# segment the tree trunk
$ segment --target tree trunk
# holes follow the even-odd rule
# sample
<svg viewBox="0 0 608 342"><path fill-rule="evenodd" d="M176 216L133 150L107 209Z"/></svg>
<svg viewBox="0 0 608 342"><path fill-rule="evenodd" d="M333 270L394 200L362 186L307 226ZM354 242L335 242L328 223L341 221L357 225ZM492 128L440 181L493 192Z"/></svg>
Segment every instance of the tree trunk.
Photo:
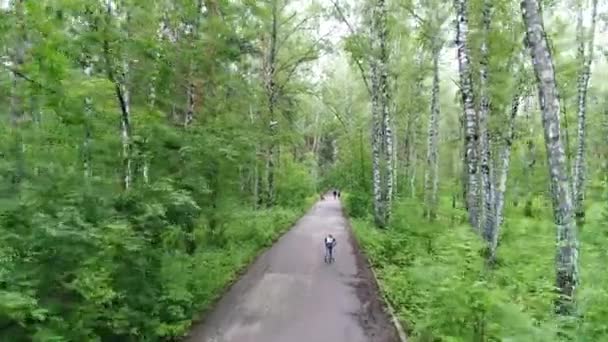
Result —
<svg viewBox="0 0 608 342"><path fill-rule="evenodd" d="M11 182L13 193L18 193L21 187L21 184L25 175L25 148L22 133L22 126L26 119L24 106L25 100L23 96L24 90L24 83L20 76L16 72L12 72L12 81L10 93L10 118L11 126L14 139L13 152L15 157L15 161ZM13 3L17 26L15 31L16 35L13 43L14 52L11 59L14 65L14 69L18 71L22 70L25 63L25 45L27 41L25 23L24 0L18 0Z"/></svg>
<svg viewBox="0 0 608 342"><path fill-rule="evenodd" d="M498 176L495 187L494 204L493 212L491 213L495 217L489 221L493 224L492 229L486 232L486 239L489 243L489 260L492 264L496 259L496 254L499 236L500 236L500 229L504 219L503 213L504 209L506 188L508 177L512 147L514 138L515 126L515 121L519 108L519 104L521 100L521 94L519 89L513 97L511 104L510 115L506 131L504 137L504 145L500 154Z"/></svg>
<svg viewBox="0 0 608 342"><path fill-rule="evenodd" d="M406 174L405 178L409 180L409 197L414 198L416 194L415 184L417 161L417 152L416 148L417 144L417 137L420 114L416 107L408 116L405 138L406 163L405 168ZM421 86L422 88L422 77L416 81L415 95L414 98L417 98L422 95Z"/></svg>
<svg viewBox="0 0 608 342"><path fill-rule="evenodd" d="M578 55L581 68L579 72L578 85L578 99L577 144L574 171L574 205L576 217L583 220L585 214L584 209L585 181L586 175L586 118L587 96L588 85L591 73L591 64L593 59L594 37L597 13L597 0L593 0L592 9L592 21L587 51L585 53L585 36L583 26L583 13L582 4L579 9L577 33L578 43Z"/></svg>
<svg viewBox="0 0 608 342"><path fill-rule="evenodd" d="M455 0L456 13L457 19L457 34L456 39L458 63L459 65L460 87L464 111L465 145L466 187L466 203L469 216L469 222L473 228L479 227L478 222L479 214L478 193L479 189L478 180L478 158L477 154L478 138L477 115L474 104L468 44L468 0Z"/></svg>
<svg viewBox="0 0 608 342"><path fill-rule="evenodd" d="M266 194L265 198L267 207L274 205L275 199L274 171L275 165L275 155L277 128L277 122L275 116L275 109L277 98L277 90L275 76L276 78L278 39L278 28L279 12L278 5L276 0L272 0L272 23L270 35L270 43L269 50L267 55L265 80L268 104L269 120L269 125L268 125L270 141L267 151L266 172Z"/></svg>
<svg viewBox="0 0 608 342"><path fill-rule="evenodd" d="M253 162L252 188L253 202L253 208L257 209L259 202L259 178L258 157L259 149L257 144L254 149ZM249 108L249 114L250 122L253 128L255 124L255 117L253 107L250 103Z"/></svg>
<svg viewBox="0 0 608 342"><path fill-rule="evenodd" d="M382 127L381 115L379 105L379 88L378 65L376 58L374 57L370 60L371 68L370 66L371 76L370 74L372 92L371 99L372 125L372 167L373 203L375 224L380 227L384 227L384 211L382 193L381 161ZM376 40L372 37L372 52L375 51Z"/></svg>
<svg viewBox="0 0 608 342"><path fill-rule="evenodd" d="M186 92L186 101L187 101L183 124L184 128L186 128L190 126L194 119L195 108L196 102L196 87L194 81L195 76L196 72L195 66L196 66L193 60L190 60L189 67L188 78L188 82ZM203 0L197 0L197 10L192 31L191 42L193 46L195 44L199 36L198 32L200 25L202 8L203 8ZM211 15L214 13L210 11L209 14ZM213 58L209 55L210 59Z"/></svg>
<svg viewBox="0 0 608 342"><path fill-rule="evenodd" d="M122 185L125 190L129 190L132 182L131 136L131 127L130 94L127 86L129 69L129 65L126 58L123 56L120 57L121 62L119 67L115 69L109 43L106 36L104 43L104 54L106 61L106 66L108 77L115 87L115 91L119 104L121 112L120 118L121 134L122 156L123 171L122 178ZM107 24L110 25L113 21L113 16L112 3L108 1L106 5L107 15ZM128 26L129 17L127 13L127 24ZM118 69L118 75L115 74Z"/></svg>
<svg viewBox="0 0 608 342"><path fill-rule="evenodd" d="M380 103L383 125L383 147L384 153L383 158L385 162L384 173L385 177L383 186L385 190L383 195L384 217L385 226L390 221L394 186L393 162L393 148L392 123L390 110L391 104L391 100L388 73L389 73L388 51L387 47L388 41L387 12L386 0L378 0L379 17L378 28L380 48L379 64L380 68L380 78L379 83L380 99Z"/></svg>
<svg viewBox="0 0 608 342"><path fill-rule="evenodd" d="M483 1L481 54L480 77L480 109L478 117L479 129L480 163L481 181L480 194L481 204L479 213L480 217L478 222L480 231L487 244L491 246L493 234L495 214L493 176L493 169L490 145L490 134L488 126L489 107L488 64L489 60L488 51L488 37L490 29L491 11L489 0Z"/></svg>
<svg viewBox="0 0 608 342"><path fill-rule="evenodd" d="M92 155L91 151L92 133L92 127L91 127L93 116L93 102L91 96L87 95L84 100L84 111L85 113L84 128L83 155L83 162L84 176L86 183L92 177ZM93 66L92 58L87 52L83 57L84 68L83 69L84 73L89 80L92 76Z"/></svg>
<svg viewBox="0 0 608 342"><path fill-rule="evenodd" d="M557 247L556 254L556 287L559 293L559 298L556 302L556 312L560 314L573 314L575 289L578 285L578 244L577 229L573 210L570 184L566 162L566 156L560 134L560 106L552 57L546 38L540 5L537 0L522 0L521 4L523 20L526 28L528 45L537 81L544 132L545 143L550 174L554 217L556 228Z"/></svg>
<svg viewBox="0 0 608 342"><path fill-rule="evenodd" d="M131 139L131 121L130 98L130 93L126 83L128 78L129 68L128 62L124 59L122 66L121 75L117 85L117 95L119 99L121 107L121 138L123 158L123 184L125 191L130 188L132 181Z"/></svg>
<svg viewBox="0 0 608 342"><path fill-rule="evenodd" d="M533 124L530 119L531 103L531 96L527 95L524 104L524 111L526 114L526 119L527 127L529 127L528 137L526 145L526 152L524 174L528 175L525 179L525 189L532 189L532 181L534 165L536 164L536 151L534 141L535 133ZM524 190L525 192L524 216L529 217L533 216L532 208L533 194Z"/></svg>
<svg viewBox="0 0 608 342"><path fill-rule="evenodd" d="M437 207L438 173L438 145L439 123L440 110L439 105L439 55L441 50L435 46L433 49L433 78L431 100L431 114L428 125L427 163L425 174L425 185L426 211L425 215L427 219L432 220L436 219Z"/></svg>
<svg viewBox="0 0 608 342"><path fill-rule="evenodd" d="M393 184L392 161L392 152L393 144L390 111L390 102L388 78L388 64L387 43L388 35L386 22L387 12L385 0L377 0L372 9L371 42L372 48L370 61L372 84L372 119L373 123L372 144L373 175L374 211L375 222L377 226L382 228L386 227L390 218L392 199Z"/></svg>

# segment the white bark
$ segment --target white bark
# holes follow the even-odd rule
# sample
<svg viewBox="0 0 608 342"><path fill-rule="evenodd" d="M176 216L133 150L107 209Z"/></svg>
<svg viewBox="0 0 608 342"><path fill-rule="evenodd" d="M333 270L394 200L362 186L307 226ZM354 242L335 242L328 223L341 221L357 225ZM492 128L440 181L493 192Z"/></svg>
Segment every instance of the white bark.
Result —
<svg viewBox="0 0 608 342"><path fill-rule="evenodd" d="M556 287L560 295L556 303L556 311L560 314L569 314L573 312L575 291L579 283L578 270L578 244L577 229L572 202L572 197L564 148L560 134L560 106L552 57L547 41L540 6L537 0L522 0L521 4L523 20L526 28L528 45L537 81L540 105L544 130L545 143L549 168L554 217L556 228Z"/></svg>
<svg viewBox="0 0 608 342"><path fill-rule="evenodd" d="M189 66L188 81L186 96L187 100L186 111L184 116L184 120L183 124L185 128L189 127L192 123L194 119L196 100L195 96L196 92L196 87L194 83L195 71L195 64L193 60L190 60ZM203 6L203 0L198 0L197 7L197 11L192 30L191 39L193 43L196 42L199 36L198 32L199 30L201 19L201 14Z"/></svg>
<svg viewBox="0 0 608 342"><path fill-rule="evenodd" d="M278 41L279 9L276 0L272 0L271 8L272 16L271 31L269 37L269 46L265 61L264 69L265 73L264 77L268 106L269 117L268 124L268 131L270 138L270 142L267 149L266 161L265 198L267 206L272 206L275 201L275 187L274 183L275 165L275 156L277 128L278 122L275 117L275 110L277 99L277 87L275 78L277 67Z"/></svg>
<svg viewBox="0 0 608 342"><path fill-rule="evenodd" d="M117 68L113 64L114 58L111 54L108 41L104 41L104 53L106 60L106 66L109 78L115 84L115 91L119 104L121 112L120 117L120 129L122 152L123 173L122 178L122 185L125 190L129 190L132 182L132 168L131 145L131 118L130 93L127 85L129 70L129 64L125 56L119 56L120 64ZM108 20L109 25L113 22L113 14L112 4L109 0L106 4ZM129 16L127 12L127 26L129 23Z"/></svg>
<svg viewBox="0 0 608 342"><path fill-rule="evenodd" d="M25 60L27 38L26 34L25 5L25 0L18 0L13 3L17 26L15 29L15 34L12 49L12 54L11 58L15 72L12 73L12 78L10 94L10 121L15 141L13 146L15 159L15 168L13 172L11 183L14 191L18 191L21 183L25 174L25 146L21 130L21 126L26 119L24 106L25 100L23 96L24 88L24 83L21 77L18 73L23 67Z"/></svg>
<svg viewBox="0 0 608 342"><path fill-rule="evenodd" d="M93 101L91 96L87 95L84 100L85 123L84 125L85 135L83 143L83 167L85 180L89 179L92 175L92 167L91 163L92 155L91 151L92 131L91 125L93 116ZM89 80L92 76L93 66L92 58L89 54L85 54L83 58L84 65L83 72Z"/></svg>
<svg viewBox="0 0 608 342"><path fill-rule="evenodd" d="M372 82L372 119L373 123L372 144L373 174L374 215L377 226L386 227L390 218L393 192L393 175L392 168L393 142L391 125L389 84L388 79L388 60L387 45L388 35L386 22L387 18L387 10L385 0L379 0L372 6L371 47L370 67Z"/></svg>
<svg viewBox="0 0 608 342"><path fill-rule="evenodd" d="M478 191L479 193L478 176L478 157L477 153L478 139L477 114L474 106L474 102L470 66L470 61L468 43L468 0L453 0L456 8L457 26L457 34L456 38L458 65L459 63L460 88L464 112L465 144L466 188L466 202L469 215L469 222L473 228L479 227L478 222L479 214Z"/></svg>
<svg viewBox="0 0 608 342"><path fill-rule="evenodd" d="M127 190L131 187L132 179L131 139L131 118L130 97L130 93L126 83L128 78L129 68L128 62L123 60L120 80L118 85L122 110L121 117L121 138L123 161L124 174L123 177L123 187Z"/></svg>
<svg viewBox="0 0 608 342"><path fill-rule="evenodd" d="M259 201L259 174L258 159L259 149L257 144L254 149L253 162L252 188L253 200L253 207L257 209ZM253 107L250 103L249 108L249 116L252 129L255 124L255 117Z"/></svg>
<svg viewBox="0 0 608 342"><path fill-rule="evenodd" d="M440 111L439 104L439 55L441 50L437 47L433 47L433 78L431 100L431 113L428 125L427 162L425 174L425 187L426 211L425 216L430 220L435 220L437 208L438 170L438 144L439 122Z"/></svg>
<svg viewBox="0 0 608 342"><path fill-rule="evenodd" d="M500 229L504 220L503 214L505 202L505 195L511 157L512 148L514 137L516 117L519 109L519 104L521 100L520 93L518 89L512 100L509 119L506 132L504 134L504 144L500 153L499 162L498 178L496 182L495 189L493 214L494 218L492 221L493 227L487 234L486 238L489 243L489 259L492 263L496 258L496 254L499 236L500 236Z"/></svg>
<svg viewBox="0 0 608 342"><path fill-rule="evenodd" d="M371 90L371 100L372 124L372 165L373 197L374 217L376 225L380 226L384 226L384 210L382 196L381 160L382 136L382 124L379 106L379 90L378 64L375 56L370 59L370 76L372 92ZM377 42L372 34L372 54L376 49ZM373 27L372 32L373 35Z"/></svg>
<svg viewBox="0 0 608 342"><path fill-rule="evenodd" d="M186 112L184 116L184 127L187 128L192 122L194 117L195 105L195 87L192 81L190 81L187 87L187 107ZM188 78L192 79L193 75L191 74Z"/></svg>
<svg viewBox="0 0 608 342"><path fill-rule="evenodd" d="M578 56L581 64L580 67L578 82L578 99L577 144L574 171L574 184L573 188L575 213L577 217L584 218L584 201L585 189L586 167L586 119L587 95L588 85L591 74L591 66L593 58L594 39L597 17L597 10L598 0L593 0L592 5L592 20L587 50L585 53L585 36L582 22L583 12L582 5L579 9L579 20L577 29L578 33Z"/></svg>
<svg viewBox="0 0 608 342"><path fill-rule="evenodd" d="M481 202L479 214L479 229L487 243L491 245L493 232L495 228L495 217L494 202L493 169L490 145L490 134L488 126L489 106L490 106L488 78L488 65L489 61L488 50L488 39L490 28L490 23L491 17L489 0L483 1L481 54L480 73L480 110L478 116L479 129L480 167L481 178L480 197Z"/></svg>

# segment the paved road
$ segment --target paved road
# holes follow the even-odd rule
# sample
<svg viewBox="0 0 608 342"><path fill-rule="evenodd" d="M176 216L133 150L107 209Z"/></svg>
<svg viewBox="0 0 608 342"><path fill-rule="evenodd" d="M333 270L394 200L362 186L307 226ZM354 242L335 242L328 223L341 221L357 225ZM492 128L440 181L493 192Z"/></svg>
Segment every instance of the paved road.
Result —
<svg viewBox="0 0 608 342"><path fill-rule="evenodd" d="M391 342L398 341L395 329L382 309L369 270L352 237L338 201L327 199L318 203L286 234L271 248L259 257L246 273L224 296L203 322L195 326L186 341L191 342ZM329 265L324 263L323 237L330 232L336 237L335 263Z"/></svg>

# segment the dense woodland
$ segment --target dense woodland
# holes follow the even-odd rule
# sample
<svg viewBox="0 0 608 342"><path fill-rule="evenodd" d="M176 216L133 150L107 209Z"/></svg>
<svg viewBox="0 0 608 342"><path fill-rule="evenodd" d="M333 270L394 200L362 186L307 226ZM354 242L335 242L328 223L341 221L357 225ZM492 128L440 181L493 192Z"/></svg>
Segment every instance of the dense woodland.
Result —
<svg viewBox="0 0 608 342"><path fill-rule="evenodd" d="M380 278L382 289L414 341L598 341L608 340L608 250L606 187L608 167L608 97L607 2L598 0L523 1L487 0L328 0L0 0L0 130L0 341L158 341L179 339L262 248L268 246L328 189L339 187L355 233Z"/></svg>

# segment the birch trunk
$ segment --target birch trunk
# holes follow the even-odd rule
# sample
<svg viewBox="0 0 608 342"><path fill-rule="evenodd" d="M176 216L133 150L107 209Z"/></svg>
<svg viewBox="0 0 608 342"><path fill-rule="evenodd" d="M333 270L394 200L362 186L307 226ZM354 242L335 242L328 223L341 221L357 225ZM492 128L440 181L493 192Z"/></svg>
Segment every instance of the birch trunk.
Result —
<svg viewBox="0 0 608 342"><path fill-rule="evenodd" d="M128 79L129 67L127 60L123 60L122 65L121 76L117 86L117 93L121 106L121 137L123 160L123 185L125 190L129 190L131 186L132 180L131 140L131 118L130 97L130 93L126 83Z"/></svg>
<svg viewBox="0 0 608 342"><path fill-rule="evenodd" d="M15 167L11 181L14 193L18 193L25 174L25 148L21 129L23 123L26 119L24 106L25 100L23 97L24 89L23 81L17 73L12 72L12 81L10 93L10 116L11 128L13 129L14 143L13 147L15 159ZM17 24L12 56L13 67L18 71L22 70L25 60L26 29L25 24L24 0L16 0L13 5Z"/></svg>
<svg viewBox="0 0 608 342"><path fill-rule="evenodd" d="M275 108L277 97L277 88L275 79L278 47L278 27L279 13L277 1L272 0L272 23L270 35L270 44L266 64L266 68L265 83L268 101L269 122L268 127L269 131L270 141L267 151L266 172L266 206L272 206L275 201L274 169L275 167L275 144L277 123L275 116Z"/></svg>
<svg viewBox="0 0 608 342"><path fill-rule="evenodd" d="M195 107L195 87L193 78L194 78L195 71L194 62L190 61L188 76L188 83L186 89L186 110L184 114L183 125L184 128L188 128L193 121L194 117Z"/></svg>
<svg viewBox="0 0 608 342"><path fill-rule="evenodd" d="M106 61L106 66L109 79L115 85L115 91L119 104L121 112L120 119L123 173L121 182L125 190L129 190L132 182L132 169L131 146L131 120L130 93L127 86L129 70L129 65L126 58L123 56L120 57L120 65L115 69L111 53L109 41L106 39L104 42L104 53ZM107 18L107 24L111 25L113 21L112 1L106 2ZM129 23L129 17L127 13L127 26ZM127 40L128 38L128 29L127 31Z"/></svg>
<svg viewBox="0 0 608 342"><path fill-rule="evenodd" d="M252 189L253 201L253 206L256 210L259 202L259 178L258 157L259 149L257 145L256 145L254 150L253 161ZM251 125L254 126L255 124L255 117L253 107L252 105L249 105L249 116Z"/></svg>
<svg viewBox="0 0 608 342"><path fill-rule="evenodd" d="M533 176L533 170L536 163L536 150L534 142L535 132L533 124L530 117L530 113L532 106L532 100L531 96L527 95L524 101L524 106L523 110L526 116L526 124L529 128L528 137L526 144L526 151L524 173L529 176L525 178L524 185L524 189L531 189L531 179ZM533 195L529 191L525 191L524 217L532 217L533 202L532 204Z"/></svg>
<svg viewBox="0 0 608 342"><path fill-rule="evenodd" d="M379 67L380 77L379 82L380 102L380 106L383 124L383 148L384 152L383 157L385 163L383 185L384 191L383 195L384 217L384 225L388 224L391 215L393 191L394 180L393 167L393 147L392 124L390 109L390 105L391 101L388 74L388 54L387 47L388 41L387 14L386 0L378 0L379 27L378 28L380 48L379 53Z"/></svg>
<svg viewBox="0 0 608 342"><path fill-rule="evenodd" d="M374 217L376 225L380 227L384 226L384 211L382 195L381 162L382 127L381 115L379 107L379 95L378 64L375 58L371 58L370 65L371 76L370 74L372 92L371 99L372 125L372 149L373 197ZM376 40L372 37L372 51L375 51Z"/></svg>
<svg viewBox="0 0 608 342"><path fill-rule="evenodd" d="M474 228L479 227L478 223L479 213L478 194L479 190L478 179L478 157L477 153L478 139L477 114L474 105L469 52L467 39L468 31L468 0L455 0L454 3L456 8L457 24L457 33L456 37L457 55L459 68L460 88L464 112L465 143L464 150L464 162L466 169L466 204L469 217L469 222Z"/></svg>
<svg viewBox="0 0 608 342"><path fill-rule="evenodd" d="M186 101L187 101L183 124L184 128L186 128L190 126L194 119L196 100L195 96L196 92L196 87L194 81L196 70L194 61L190 60L189 64L188 73L188 82L186 92ZM191 40L192 38L192 44L194 45L198 38L198 32L200 25L202 8L203 8L203 0L197 0L197 11L196 16L192 30L193 30Z"/></svg>
<svg viewBox="0 0 608 342"><path fill-rule="evenodd" d="M560 134L560 106L552 57L547 41L540 6L537 0L522 0L521 4L523 20L526 28L528 45L537 81L544 132L545 143L549 168L554 217L556 228L556 287L559 293L559 298L556 302L556 312L560 314L573 314L575 289L578 285L578 243L577 230L572 203L572 197L564 148Z"/></svg>
<svg viewBox="0 0 608 342"><path fill-rule="evenodd" d="M406 163L405 167L406 171L406 177L409 181L409 196L413 199L416 195L415 182L416 178L417 156L417 149L416 151L418 127L420 120L419 121L420 114L416 107L408 116L408 118L405 141L406 149ZM414 94L414 98L419 98L422 93L421 89L423 80L422 76L417 78ZM420 57L420 60L417 65L421 71L422 61Z"/></svg>
<svg viewBox="0 0 608 342"><path fill-rule="evenodd" d="M501 225L504 220L503 212L504 212L506 186L507 184L512 148L514 137L516 117L519 109L519 105L521 98L519 90L514 96L511 103L510 114L506 132L504 136L504 145L502 148L499 159L499 175L495 185L494 206L494 210L492 214L495 216L492 221L494 228L487 232L487 240L489 243L489 260L492 264L496 259L496 254Z"/></svg>
<svg viewBox="0 0 608 342"><path fill-rule="evenodd" d="M162 8L163 15L160 21L159 29L157 34L156 41L157 46L154 49L153 69L148 86L148 104L150 108L154 108L156 104L157 92L156 88L159 75L159 70L162 56L161 52L162 50L161 46L164 41L166 33L169 29L167 8Z"/></svg>
<svg viewBox="0 0 608 342"><path fill-rule="evenodd" d="M434 47L433 52L433 76L431 104L431 114L428 125L427 163L425 174L425 183L426 211L425 216L430 220L436 219L437 203L438 173L438 144L439 122L440 111L439 104L439 59L440 49Z"/></svg>
<svg viewBox="0 0 608 342"><path fill-rule="evenodd" d="M376 6L372 5L372 15L370 29L371 54L370 63L371 97L372 129L372 182L374 219L377 226L384 226L383 220L384 216L382 203L381 156L382 132L382 125L381 116L379 110L379 80L378 73L379 67L376 55L379 43L376 36L377 30L377 21Z"/></svg>
<svg viewBox="0 0 608 342"><path fill-rule="evenodd" d="M481 182L480 193L481 205L480 205L479 229L487 244L491 246L493 232L495 225L493 220L495 215L493 196L493 174L492 159L490 145L490 135L488 126L489 104L488 73L488 38L490 27L490 4L488 0L483 1L482 18L482 31L481 52L480 75L480 108L478 116L479 128L480 164Z"/></svg>
<svg viewBox="0 0 608 342"><path fill-rule="evenodd" d="M85 181L88 181L92 175L92 159L91 146L92 138L91 125L93 117L93 101L91 96L87 95L84 100L84 113L85 111L84 129L83 154L83 165ZM83 71L86 77L90 80L93 70L93 64L91 56L87 53L85 54L83 59L84 65Z"/></svg>
<svg viewBox="0 0 608 342"><path fill-rule="evenodd" d="M576 217L583 219L585 214L584 209L585 182L586 174L586 118L587 96L588 85L591 74L591 65L593 58L595 27L596 29L597 8L598 0L593 0L592 5L592 20L587 50L585 53L585 36L582 22L583 12L582 5L579 9L578 38L578 56L581 63L581 70L579 71L578 86L577 141L576 153L574 171L574 205Z"/></svg>
<svg viewBox="0 0 608 342"><path fill-rule="evenodd" d="M388 68L386 12L385 0L379 0L372 6L371 43L370 69L372 82L371 100L373 129L372 138L373 192L374 196L374 215L376 226L383 228L387 226L390 215L390 210L393 187L392 160L392 144L393 144L389 106Z"/></svg>

